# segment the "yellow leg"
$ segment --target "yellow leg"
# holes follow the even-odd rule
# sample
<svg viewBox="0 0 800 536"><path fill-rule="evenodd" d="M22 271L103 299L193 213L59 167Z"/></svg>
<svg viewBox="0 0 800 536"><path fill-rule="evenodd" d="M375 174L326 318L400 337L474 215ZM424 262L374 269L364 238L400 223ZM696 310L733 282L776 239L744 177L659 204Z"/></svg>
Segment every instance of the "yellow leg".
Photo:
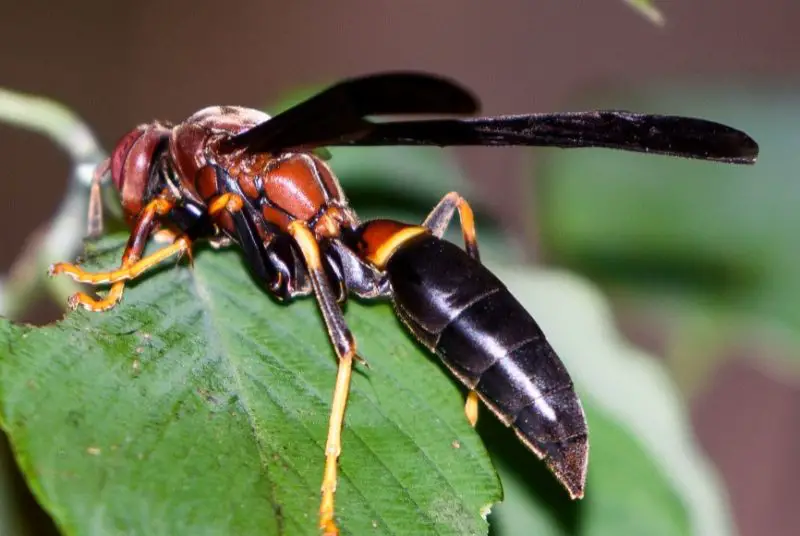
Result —
<svg viewBox="0 0 800 536"><path fill-rule="evenodd" d="M93 273L87 272L74 265L66 263L58 263L50 267L50 276L65 273L77 281L94 284L112 283L112 287L104 298L97 299L83 292L77 292L68 298L68 308L75 309L80 306L87 310L94 312L102 312L113 308L121 299L124 291L125 281L133 279L140 275L145 271L172 255L185 252L191 254L190 244L187 238L181 236L172 244L136 262L131 261L123 262L122 268L114 271L102 273Z"/></svg>
<svg viewBox="0 0 800 536"><path fill-rule="evenodd" d="M466 251L473 258L479 261L479 252L473 211L468 202L456 192L451 192L445 195L442 199L426 218L422 225L428 228L435 236L442 237L455 212L458 211L462 233ZM479 398L474 391L470 391L467 397L465 405L465 414L471 426L475 427L478 419Z"/></svg>
<svg viewBox="0 0 800 536"><path fill-rule="evenodd" d="M455 211L458 211L465 248L469 255L479 261L479 253L473 212L468 202L456 192L450 192L442 198L442 199L426 218L422 225L428 228L436 236L441 238L450 222Z"/></svg>
<svg viewBox="0 0 800 536"><path fill-rule="evenodd" d="M148 204L142 211L133 229L121 261L121 270L126 270L135 265L139 260L148 238L156 223L156 217L167 214L173 206L171 202L161 198L157 198ZM98 299L94 298L85 293L79 292L69 298L68 305L73 309L80 305L89 310L97 312L105 311L115 306L121 299L124 289L124 281L108 281L114 283L105 298ZM50 267L50 276L60 273L66 273L81 280L88 273L73 265L64 263L59 263Z"/></svg>
<svg viewBox="0 0 800 536"><path fill-rule="evenodd" d="M464 410L468 421L472 427L476 426L478 418L479 406L479 397L474 391L470 391L467 396Z"/></svg>
<svg viewBox="0 0 800 536"><path fill-rule="evenodd" d="M322 496L320 506L320 527L324 532L324 536L334 536L339 534L334 517L334 498L337 482L337 469L338 459L341 453L341 433L350 383L353 359L351 354L339 359L337 378L335 386L330 416L328 434L325 453L326 458L322 485L321 490Z"/></svg>
<svg viewBox="0 0 800 536"><path fill-rule="evenodd" d="M468 202L456 192L451 192L445 195L442 199L426 218L422 225L428 228L436 237L442 237L455 212L458 211L465 249L472 258L479 260L479 252L474 218L474 214ZM479 398L474 391L470 391L467 397L465 405L465 414L471 426L475 427L478 419Z"/></svg>
<svg viewBox="0 0 800 536"><path fill-rule="evenodd" d="M208 209L210 215L214 215L224 209L232 213L237 212L242 209L244 202L239 195L231 193L226 193L217 197L209 204Z"/></svg>
<svg viewBox="0 0 800 536"><path fill-rule="evenodd" d="M88 272L75 265L67 263L58 263L51 266L50 275L66 274L76 281L95 285L122 282L136 278L144 272L168 258L176 254L190 252L190 240L186 237L180 237L173 243L136 262L113 271L105 272Z"/></svg>
<svg viewBox="0 0 800 536"><path fill-rule="evenodd" d="M313 234L302 221L293 221L288 230L301 250L313 284L316 297L330 337L338 358L338 369L331 409L325 453L325 465L321 489L320 518L320 527L326 536L334 536L340 534L335 519L334 497L337 483L338 459L341 453L341 436L350 385L353 360L364 362L357 354L355 342L346 324L341 310L330 287L320 258L319 247Z"/></svg>
<svg viewBox="0 0 800 536"><path fill-rule="evenodd" d="M125 282L120 282L113 285L105 297L98 299L91 296L83 292L78 292L69 297L67 303L69 308L73 310L80 306L87 310L94 312L103 312L111 309L120 301L124 291Z"/></svg>

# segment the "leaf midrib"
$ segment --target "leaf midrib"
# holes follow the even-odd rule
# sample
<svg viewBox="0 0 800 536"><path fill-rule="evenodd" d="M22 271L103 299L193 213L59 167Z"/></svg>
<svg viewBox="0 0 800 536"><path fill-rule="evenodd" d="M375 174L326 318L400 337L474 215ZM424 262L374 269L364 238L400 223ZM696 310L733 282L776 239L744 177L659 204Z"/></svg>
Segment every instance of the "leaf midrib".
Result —
<svg viewBox="0 0 800 536"><path fill-rule="evenodd" d="M367 496L346 472L340 469L339 473L341 478L345 478L362 499L362 504L371 511L373 519L381 520L382 527L387 528L392 535L396 533L372 505ZM318 353L315 349L291 332L278 325L283 336L290 338L298 345L309 349L308 354ZM314 386L306 382L301 381L294 384L298 389L302 389L310 393L320 402L324 404L326 401ZM255 383L261 386L276 406L283 413L288 416L288 412L270 392L269 388L259 379L252 377ZM324 451L323 445L307 426L303 425L301 420L301 427L309 438L320 450ZM256 346L253 341L239 330L238 326L232 324L228 326L232 332L238 334L247 345ZM290 370L279 355L266 348L264 348L274 362L279 364L284 371ZM236 297L222 284L217 290L231 302L235 302ZM399 487L405 489L394 474L380 459L373 451L373 456L380 461L397 483ZM302 479L300 473L294 469L294 465L280 454L276 452L286 465L292 468L298 478ZM410 500L417 508L421 515L425 515L415 500L409 496ZM258 427L251 422L251 429L258 436ZM229 284L240 285L240 281L229 278ZM237 373L237 381L241 389L241 378ZM335 372L335 368L331 367L332 376ZM358 437L362 444L367 444L362 439ZM258 446L262 444L258 439L257 441ZM293 376L293 380L297 380L297 376ZM352 428L347 428L353 433ZM305 484L310 487L310 483Z"/></svg>
<svg viewBox="0 0 800 536"><path fill-rule="evenodd" d="M243 386L242 379L238 368L233 362L235 357L225 343L223 334L218 331L215 319L215 308L208 292L208 288L201 280L200 273L193 267L189 269L193 292L203 305L201 315L207 339L220 356L224 356L224 362L228 364L232 377L236 383L239 402L244 409L258 454L263 477L267 481L269 488L270 505L274 514L277 510L278 503L275 494L275 483L270 477L268 465L268 460L264 457L268 447L261 441L246 391ZM279 535L283 536L285 528L283 521L289 516L284 515L283 519L275 513L275 521ZM298 524L297 519L292 519L293 523ZM282 457L280 453L276 452L276 456Z"/></svg>
<svg viewBox="0 0 800 536"><path fill-rule="evenodd" d="M448 486L454 497L461 497L456 487L426 450L398 423L387 417L376 402L356 387L350 392L360 394L359 398L367 401L373 410L383 417L384 424L388 424L404 435ZM348 432L363 445L403 492L420 515L421 520L427 521L426 525L437 534L442 534L438 524L414 497L408 493L408 489L385 461L357 431L347 425ZM242 280L225 270L215 270L215 277L227 279L226 284L214 284L214 291L238 307L251 308L249 301L241 302L240 297L233 294L228 288L242 285ZM362 499L362 503L371 513L373 519L381 522L381 526L391 534L403 533L403 527L393 528L379 513L344 467L339 469L340 478L345 480ZM299 347L306 349L305 353L311 355L320 355L319 349L308 344L306 340L300 338L281 324L277 324L272 327ZM197 292L206 294L201 298L209 307L209 311L214 308L207 286L200 281L201 277L197 270L192 270L192 277ZM310 383L301 380L294 386L309 393L322 403L327 405L327 399ZM419 397L418 402L427 409L457 437L461 435L450 425L449 419L445 419L425 401ZM225 322L226 328L235 333L248 345L254 345L249 336L241 332L238 325ZM260 348L268 353L271 359L285 371L289 371L281 356L273 352L268 347ZM270 393L269 387L256 379L276 406L287 416L287 410ZM308 427L303 425L301 420L301 426L313 443L323 450L322 445ZM253 417L248 409L248 415L252 432L258 437L258 426L252 421ZM243 389L241 375L236 370L236 381L239 388ZM394 384L403 387L394 374L387 374ZM477 460L477 454L471 447L467 451L473 460ZM280 453L276 453L287 466L294 467ZM263 442L256 438L257 446L263 446ZM335 374L335 367L331 366L331 376ZM258 452L263 462L262 452ZM298 377L292 376L297 383ZM462 499L461 506L466 507ZM382 331L385 326L379 326Z"/></svg>

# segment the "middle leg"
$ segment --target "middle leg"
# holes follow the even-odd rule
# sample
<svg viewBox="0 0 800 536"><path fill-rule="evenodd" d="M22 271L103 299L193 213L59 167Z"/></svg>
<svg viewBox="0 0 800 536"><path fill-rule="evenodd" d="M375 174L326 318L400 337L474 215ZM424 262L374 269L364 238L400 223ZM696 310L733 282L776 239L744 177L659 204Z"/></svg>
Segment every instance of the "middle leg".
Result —
<svg viewBox="0 0 800 536"><path fill-rule="evenodd" d="M337 481L337 464L341 449L341 435L352 370L353 360L364 361L356 354L356 343L348 327L325 274L318 245L314 236L303 221L292 221L288 230L302 252L310 275L315 293L329 335L337 355L339 363L331 410L325 453L326 457L322 488L322 495L320 507L320 526L326 536L338 535L339 531L335 521L334 498Z"/></svg>

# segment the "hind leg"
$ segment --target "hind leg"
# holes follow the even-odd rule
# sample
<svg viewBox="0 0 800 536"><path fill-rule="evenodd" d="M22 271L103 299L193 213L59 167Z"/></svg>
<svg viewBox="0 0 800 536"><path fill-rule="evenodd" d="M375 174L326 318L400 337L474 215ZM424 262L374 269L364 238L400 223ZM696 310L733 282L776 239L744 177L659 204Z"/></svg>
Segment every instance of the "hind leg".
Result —
<svg viewBox="0 0 800 536"><path fill-rule="evenodd" d="M422 225L427 228L437 237L442 237L457 209L459 216L460 224L466 252L476 260L480 260L473 212L467 201L456 192L450 192L437 204L424 221ZM479 401L477 394L473 391L469 391L465 405L465 414L471 426L475 426L477 422Z"/></svg>

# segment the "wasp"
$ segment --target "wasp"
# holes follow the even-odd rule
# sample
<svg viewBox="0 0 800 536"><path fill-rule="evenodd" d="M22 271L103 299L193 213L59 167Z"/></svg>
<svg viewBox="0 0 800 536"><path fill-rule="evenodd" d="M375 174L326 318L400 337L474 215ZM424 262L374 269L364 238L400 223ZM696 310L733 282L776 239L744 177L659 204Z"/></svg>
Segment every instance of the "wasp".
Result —
<svg viewBox="0 0 800 536"><path fill-rule="evenodd" d="M474 427L480 400L552 470L572 498L583 497L588 461L588 429L584 412L570 376L537 323L497 277L481 263L473 212L468 202L456 192L446 194L420 225L382 219L361 222L320 150L332 146L428 145L433 146L547 146L567 148L600 147L737 164L754 164L759 145L743 131L703 119L612 110L477 117L480 105L473 93L455 81L435 75L413 72L390 72L348 78L273 117L253 109L234 106L208 106L178 124L157 121L137 126L120 140L109 158L96 169L90 195L89 235L102 232L100 186L109 172L131 231L118 269L94 274L72 264L58 263L50 267L50 275L65 274L80 282L111 287L102 299L80 292L69 298L69 306L104 312L120 302L126 283L173 255L190 254L194 243L205 239L215 246L238 245L255 277L281 302L314 294L338 362L326 445L319 514L319 528L327 535L338 534L334 505L343 421L354 361L364 364L340 307L350 294L366 300L388 300L411 335L436 354L468 391L464 412ZM441 238L457 212L465 248ZM172 242L146 257L142 255L146 244L154 233L167 233ZM472 116L389 120L393 115Z"/></svg>

